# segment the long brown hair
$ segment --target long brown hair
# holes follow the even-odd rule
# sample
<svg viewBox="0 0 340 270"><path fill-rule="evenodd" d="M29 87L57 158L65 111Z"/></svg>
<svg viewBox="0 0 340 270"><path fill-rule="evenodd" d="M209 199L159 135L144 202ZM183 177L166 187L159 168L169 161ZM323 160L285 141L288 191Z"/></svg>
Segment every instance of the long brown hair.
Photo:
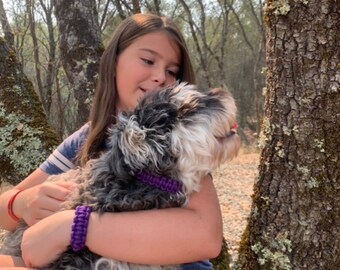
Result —
<svg viewBox="0 0 340 270"><path fill-rule="evenodd" d="M101 151L105 149L105 142L107 135L107 127L116 122L116 103L117 93L115 77L115 70L118 55L122 52L136 39L144 35L152 32L161 31L165 32L177 45L181 52L181 62L179 74L177 80L191 83L195 83L195 77L185 41L181 33L173 21L166 17L162 17L152 14L135 14L121 22L113 34L112 38L102 56L99 68L99 73L97 86L89 118L90 128L87 138L80 151L78 157L78 161L81 166L85 164L89 159L97 157Z"/></svg>

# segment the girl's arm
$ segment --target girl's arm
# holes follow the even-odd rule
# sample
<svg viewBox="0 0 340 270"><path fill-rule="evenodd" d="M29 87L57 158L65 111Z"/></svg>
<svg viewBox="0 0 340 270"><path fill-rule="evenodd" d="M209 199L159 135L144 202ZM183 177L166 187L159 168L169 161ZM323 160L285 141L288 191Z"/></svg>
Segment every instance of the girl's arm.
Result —
<svg viewBox="0 0 340 270"><path fill-rule="evenodd" d="M9 230L14 230L17 224L17 223L10 218L7 213L7 207L9 199L19 190L24 190L15 199L13 207L14 214L19 218L23 218L28 225L32 225L44 218L58 211L61 203L69 193L72 188L72 183L59 182L54 184L50 183L44 183L50 174L57 174L73 167L73 160L77 154L79 148L84 141L88 132L89 126L90 125L86 124L62 142L43 164L13 189L5 193L0 196L0 227ZM54 160L59 160L61 157L63 161L63 167L58 167Z"/></svg>
<svg viewBox="0 0 340 270"><path fill-rule="evenodd" d="M13 203L13 211L16 216L25 220L28 225L32 225L44 218L54 213L60 209L60 205L69 193L72 187L71 183L60 182L56 183L43 183L50 176L39 168L38 168L14 188L4 193L0 197L0 227L7 230L11 231L15 229L18 223L12 219L8 214L8 203L11 197L16 194L20 190L24 190L18 194Z"/></svg>
<svg viewBox="0 0 340 270"><path fill-rule="evenodd" d="M92 251L106 257L129 262L143 264L173 264L197 261L217 256L220 251L222 239L222 222L219 204L212 179L208 176L202 180L201 192L192 194L188 205L184 208L172 208L166 209L119 213L107 213L99 216L95 212L91 214L88 230L86 244ZM24 237L22 246L24 259L27 265L41 266L54 260L70 244L70 231L75 211L69 210L48 217L26 231Z"/></svg>
<svg viewBox="0 0 340 270"><path fill-rule="evenodd" d="M0 217L1 215L0 223L0 227L11 231L16 228L17 224L13 219L9 217L8 212L8 202L12 196L20 190L24 190L26 189L42 183L47 179L48 175L39 169L37 169L14 188L3 193L0 197ZM18 204L18 201L22 201L23 197L23 194L19 194L16 198L13 207L13 212L19 217L21 217L18 212L22 212L24 209L18 209L18 205L22 206L22 202Z"/></svg>
<svg viewBox="0 0 340 270"><path fill-rule="evenodd" d="M208 175L202 182L201 191L192 195L188 205L184 208L174 208L162 210L154 210L131 213L120 213L113 215L104 215L100 217L97 215L91 215L86 245L94 252L112 258L125 261L143 264L173 264L187 262L192 262L214 257L218 255L221 247L222 237L222 222L219 204L215 190L211 179Z"/></svg>
<svg viewBox="0 0 340 270"><path fill-rule="evenodd" d="M36 270L38 269L23 267L12 267L9 269L14 270ZM0 270L8 270L8 267L3 267L5 268L1 267L0 266Z"/></svg>
<svg viewBox="0 0 340 270"><path fill-rule="evenodd" d="M22 259L23 258L13 256L3 255L0 254L0 270L3 269L9 269L7 268L13 269L21 269L21 267L25 267L25 265ZM22 268L25 269L27 268ZM5 266L6 268L4 268Z"/></svg>

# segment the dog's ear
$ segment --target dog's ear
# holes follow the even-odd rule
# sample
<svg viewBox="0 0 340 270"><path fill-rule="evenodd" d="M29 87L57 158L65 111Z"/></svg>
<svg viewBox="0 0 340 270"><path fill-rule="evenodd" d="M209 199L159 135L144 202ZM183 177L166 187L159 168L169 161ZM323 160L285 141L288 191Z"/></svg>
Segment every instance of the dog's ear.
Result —
<svg viewBox="0 0 340 270"><path fill-rule="evenodd" d="M149 154L150 150L145 142L147 135L147 130L140 127L136 119L135 115L128 116L124 114L119 115L118 138L118 149L122 152L124 159L125 163L133 168L135 163L137 165L141 163L144 163L145 159Z"/></svg>
<svg viewBox="0 0 340 270"><path fill-rule="evenodd" d="M136 170L151 166L157 169L160 163L169 157L168 151L169 147L169 133L171 132L173 123L176 116L176 107L173 105L163 101L158 100L154 100L151 102L145 102L136 108L134 112L130 114L121 114L119 118L119 148L123 154L125 163L131 168Z"/></svg>
<svg viewBox="0 0 340 270"><path fill-rule="evenodd" d="M159 98L155 98L152 100L144 99L143 101L147 100L149 102L142 102L139 107L135 110L136 120L143 129L147 129L156 130L160 133L167 133L172 128L173 124L176 120L177 115L177 111L176 106L165 99L161 100ZM154 93L154 97L158 97L162 92L158 93Z"/></svg>

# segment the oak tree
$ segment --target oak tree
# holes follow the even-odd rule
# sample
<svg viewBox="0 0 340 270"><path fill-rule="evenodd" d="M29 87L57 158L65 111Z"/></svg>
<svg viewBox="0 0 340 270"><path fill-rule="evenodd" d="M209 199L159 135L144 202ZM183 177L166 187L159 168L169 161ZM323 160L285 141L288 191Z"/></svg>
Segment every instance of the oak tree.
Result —
<svg viewBox="0 0 340 270"><path fill-rule="evenodd" d="M272 269L315 269L332 270L340 265L340 146L339 141L340 125L339 70L340 2L332 0L276 0L267 0L265 9L267 64L265 114L263 124L263 146L259 169L259 175L254 187L252 210L240 247L239 268L243 270Z"/></svg>

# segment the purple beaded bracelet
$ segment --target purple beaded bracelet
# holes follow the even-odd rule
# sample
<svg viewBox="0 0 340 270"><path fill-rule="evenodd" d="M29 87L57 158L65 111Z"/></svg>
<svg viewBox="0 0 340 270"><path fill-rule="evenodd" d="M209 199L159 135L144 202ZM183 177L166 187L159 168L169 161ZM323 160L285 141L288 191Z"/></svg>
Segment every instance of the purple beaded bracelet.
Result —
<svg viewBox="0 0 340 270"><path fill-rule="evenodd" d="M91 207L81 205L76 207L75 211L75 215L73 221L71 232L71 247L74 252L78 252L82 250L84 248L86 239L87 231L88 224L91 211Z"/></svg>

